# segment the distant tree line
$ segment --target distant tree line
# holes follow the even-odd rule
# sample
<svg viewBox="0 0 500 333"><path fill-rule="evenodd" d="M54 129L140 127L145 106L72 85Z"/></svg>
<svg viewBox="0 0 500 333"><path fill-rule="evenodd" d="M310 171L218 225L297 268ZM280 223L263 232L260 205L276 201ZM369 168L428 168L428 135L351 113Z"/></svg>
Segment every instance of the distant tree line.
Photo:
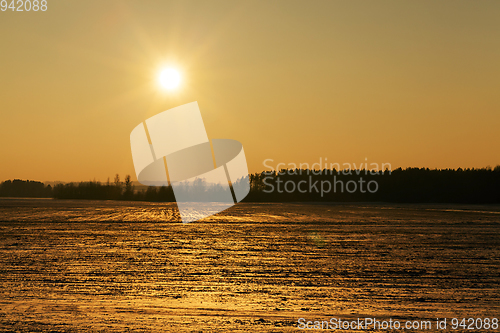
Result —
<svg viewBox="0 0 500 333"><path fill-rule="evenodd" d="M50 185L45 186L42 182L26 180L27 181L16 179L12 180L8 180L0 183L0 197L33 197L48 198L52 197L52 189Z"/></svg>
<svg viewBox="0 0 500 333"><path fill-rule="evenodd" d="M175 201L175 197L171 188L166 186L158 187L148 187L144 190L136 191L132 183L130 175L126 175L124 182L121 182L118 173L111 184L109 180L105 184L98 181L90 181L77 183L57 184L53 189L53 197L57 199L81 199L104 200L120 200L141 201L164 202L171 202Z"/></svg>
<svg viewBox="0 0 500 333"><path fill-rule="evenodd" d="M392 171L375 172L370 170L344 170L326 169L322 170L296 169L285 169L278 171L249 174L250 191L244 201L249 202L374 202L429 203L500 203L500 165L494 168L468 169L457 169L399 168ZM58 199L128 200L135 201L174 202L175 196L170 186L150 187L140 190L135 189L129 176L122 182L117 174L114 181L103 183L96 181L90 181L77 183L57 184L53 188L40 182L16 180L0 183L0 196L21 197L52 197Z"/></svg>
<svg viewBox="0 0 500 333"><path fill-rule="evenodd" d="M257 173L250 176L251 190L245 201L281 202L288 201L303 202L307 201L350 202L389 202L412 203L500 203L500 165L494 168L468 169L460 169L399 168L392 171L375 172L368 170L310 170L286 169L271 173L267 172ZM320 190L323 181L324 192Z"/></svg>

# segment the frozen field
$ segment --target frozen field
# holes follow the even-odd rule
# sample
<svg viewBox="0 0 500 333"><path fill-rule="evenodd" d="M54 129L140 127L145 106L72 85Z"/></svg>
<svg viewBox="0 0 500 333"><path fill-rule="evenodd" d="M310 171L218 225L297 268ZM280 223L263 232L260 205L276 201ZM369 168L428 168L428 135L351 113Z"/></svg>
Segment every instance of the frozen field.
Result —
<svg viewBox="0 0 500 333"><path fill-rule="evenodd" d="M239 204L226 211L199 222L181 224L174 204L89 201L59 201L48 199L0 199L0 332L124 332L128 331L179 332L297 332L298 318L316 319L372 317L406 320L443 318L500 317L500 206L355 204Z"/></svg>

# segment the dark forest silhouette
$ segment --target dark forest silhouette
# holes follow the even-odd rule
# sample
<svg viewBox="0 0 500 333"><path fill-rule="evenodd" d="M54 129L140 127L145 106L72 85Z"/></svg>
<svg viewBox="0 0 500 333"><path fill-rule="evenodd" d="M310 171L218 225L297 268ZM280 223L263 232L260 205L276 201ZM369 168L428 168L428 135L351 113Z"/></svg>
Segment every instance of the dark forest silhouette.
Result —
<svg viewBox="0 0 500 333"><path fill-rule="evenodd" d="M52 197L52 189L50 185L46 186L41 182L35 181L25 181L17 179L13 180L8 180L4 182L0 183L0 197L29 197L48 198Z"/></svg>
<svg viewBox="0 0 500 333"><path fill-rule="evenodd" d="M56 199L82 199L105 200L122 200L141 201L164 202L174 202L175 198L171 187L164 186L160 187L147 187L147 190L136 191L128 174L125 178L125 182L121 182L118 173L112 182L102 183L98 181L92 181L76 183L58 184L53 188L53 197Z"/></svg>
<svg viewBox="0 0 500 333"><path fill-rule="evenodd" d="M389 202L412 203L500 203L500 165L494 168L470 169L445 169L409 168L375 173L365 170L335 171L337 170L284 170L270 173L266 172L250 174L250 194L242 201L251 202ZM53 187L47 186L40 182L16 180L0 183L0 197L51 197L58 199L128 200L135 201L174 202L175 197L170 186L151 187L141 190L135 189L128 175L123 183L117 174L113 182L104 183L93 181L76 183L58 184ZM351 193L347 192L346 183L359 183L361 179L365 183L364 194L359 187ZM321 182L337 185L336 189L323 194L319 191ZM377 185L377 192L371 193L365 185L374 180ZM297 186L302 181L301 190L307 193L299 192ZM376 187L372 182L372 192ZM280 184L281 193L277 192Z"/></svg>
<svg viewBox="0 0 500 333"><path fill-rule="evenodd" d="M251 191L246 200L251 201L281 202L288 201L304 202L309 201L348 202L389 202L412 203L500 203L500 165L495 168L469 169L440 169L416 168L398 169L373 174L368 170L353 170L349 172L332 170L318 170L314 172L307 170L280 170L281 176L274 172L270 175L266 172L251 175ZM302 180L309 184L309 176L313 182L318 181L318 188L321 181L328 181L333 184L341 181L345 187L342 193L340 183L336 192L331 191L322 195L314 191L310 193L301 193L297 190L292 193L274 191L270 193L265 193L266 188L271 189L266 184L276 184L279 178L283 191L283 184L290 180L297 185ZM350 193L345 189L348 181L359 183L361 177L365 183L364 194L360 190ZM379 189L374 193L370 193L366 188L366 184L371 181L375 181ZM303 185L303 189L309 187Z"/></svg>

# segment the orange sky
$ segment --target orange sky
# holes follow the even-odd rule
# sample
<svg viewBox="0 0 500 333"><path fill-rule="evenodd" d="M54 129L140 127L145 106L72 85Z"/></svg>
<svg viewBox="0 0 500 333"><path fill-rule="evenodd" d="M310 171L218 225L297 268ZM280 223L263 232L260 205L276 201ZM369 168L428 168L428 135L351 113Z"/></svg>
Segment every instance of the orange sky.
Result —
<svg viewBox="0 0 500 333"><path fill-rule="evenodd" d="M15 178L51 181L105 180L117 173L135 175L129 145L129 133L140 122L166 109L198 100L209 138L237 139L244 145L250 172L264 171L263 160L272 158L275 163L315 163L321 157L340 164L365 162L390 163L394 167L458 168L496 166L500 161L500 1L174 1L54 1L48 1L47 12L0 12L0 181ZM184 77L178 90L171 92L162 91L157 82L158 72L166 65L177 67Z"/></svg>

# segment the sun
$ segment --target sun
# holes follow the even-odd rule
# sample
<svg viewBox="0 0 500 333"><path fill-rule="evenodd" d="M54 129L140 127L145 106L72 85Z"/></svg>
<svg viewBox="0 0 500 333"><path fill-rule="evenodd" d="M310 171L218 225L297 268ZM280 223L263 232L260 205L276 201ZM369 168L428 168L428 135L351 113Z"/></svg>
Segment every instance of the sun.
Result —
<svg viewBox="0 0 500 333"><path fill-rule="evenodd" d="M159 78L159 82L162 87L166 89L171 90L176 88L179 86L181 79L180 73L175 69L171 68L166 68L160 72Z"/></svg>

